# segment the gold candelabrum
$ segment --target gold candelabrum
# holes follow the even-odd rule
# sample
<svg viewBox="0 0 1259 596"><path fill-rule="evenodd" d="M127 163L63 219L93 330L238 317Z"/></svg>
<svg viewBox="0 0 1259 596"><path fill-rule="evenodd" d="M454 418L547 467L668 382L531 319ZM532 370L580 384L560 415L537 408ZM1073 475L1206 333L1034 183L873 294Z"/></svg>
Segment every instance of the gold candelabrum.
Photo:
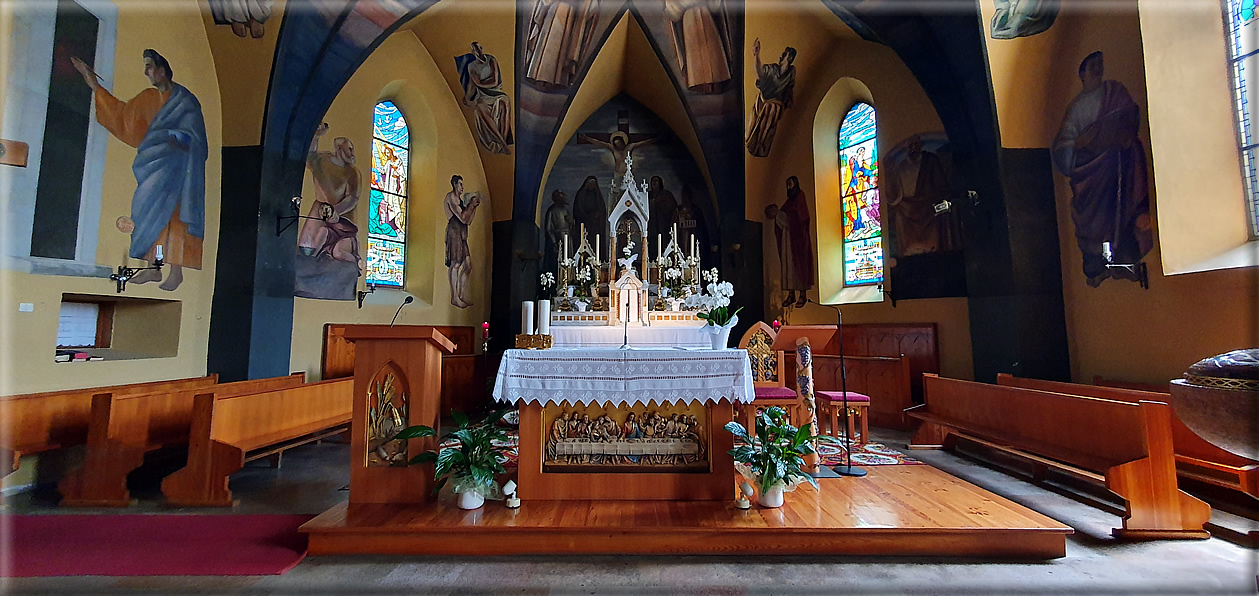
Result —
<svg viewBox="0 0 1259 596"><path fill-rule="evenodd" d="M549 349L553 347L553 336L545 334L517 334L515 337L515 347L518 349Z"/></svg>

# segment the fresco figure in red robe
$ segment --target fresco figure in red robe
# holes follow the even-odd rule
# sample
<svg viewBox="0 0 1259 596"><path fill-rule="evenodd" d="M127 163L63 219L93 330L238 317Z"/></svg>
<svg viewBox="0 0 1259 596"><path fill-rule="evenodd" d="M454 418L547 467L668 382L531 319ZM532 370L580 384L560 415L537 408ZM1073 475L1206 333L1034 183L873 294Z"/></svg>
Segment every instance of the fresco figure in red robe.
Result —
<svg viewBox="0 0 1259 596"><path fill-rule="evenodd" d="M812 289L815 283L814 258L810 224L810 213L806 195L800 188L798 178L792 175L786 182L787 198L781 207L771 204L766 210L766 214L774 222L777 245L781 266L781 283L786 296L781 306L785 308L790 306L803 307L806 303L808 290Z"/></svg>

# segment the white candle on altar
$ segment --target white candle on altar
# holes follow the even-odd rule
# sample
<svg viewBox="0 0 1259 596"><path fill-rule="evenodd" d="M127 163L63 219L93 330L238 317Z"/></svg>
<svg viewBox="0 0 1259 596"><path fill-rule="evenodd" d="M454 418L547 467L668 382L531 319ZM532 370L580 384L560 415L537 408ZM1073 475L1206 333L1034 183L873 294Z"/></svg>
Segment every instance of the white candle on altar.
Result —
<svg viewBox="0 0 1259 596"><path fill-rule="evenodd" d="M657 238L657 260L658 264L663 255L662 246L662 235L658 233Z"/></svg>
<svg viewBox="0 0 1259 596"><path fill-rule="evenodd" d="M600 257L601 251L601 237L597 233L596 237L595 248L595 259L596 265L601 263Z"/></svg>
<svg viewBox="0 0 1259 596"><path fill-rule="evenodd" d="M530 335L534 334L534 325L535 303L532 301L524 301L522 304L522 318L521 333L524 334Z"/></svg>
<svg viewBox="0 0 1259 596"><path fill-rule="evenodd" d="M537 333L543 335L550 335L550 322L551 300L542 300L538 302L538 320Z"/></svg>
<svg viewBox="0 0 1259 596"><path fill-rule="evenodd" d="M566 261L569 257L569 238L567 232L564 236L564 258Z"/></svg>

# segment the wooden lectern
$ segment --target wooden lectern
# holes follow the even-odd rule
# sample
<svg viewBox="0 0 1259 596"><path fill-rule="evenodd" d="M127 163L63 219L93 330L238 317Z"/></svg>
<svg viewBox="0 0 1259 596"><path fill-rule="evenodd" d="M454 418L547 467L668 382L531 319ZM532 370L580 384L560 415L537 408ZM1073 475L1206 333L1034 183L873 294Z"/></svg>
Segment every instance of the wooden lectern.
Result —
<svg viewBox="0 0 1259 596"><path fill-rule="evenodd" d="M796 354L796 366L797 392L803 406L801 425L810 424L811 442L814 448L814 453L804 457L805 464L803 468L806 473L819 473L819 456L816 452L817 442L817 412L812 370L811 345L815 344L821 346L827 345L838 329L833 325L789 325L781 328L771 349L778 351L794 350Z"/></svg>
<svg viewBox="0 0 1259 596"><path fill-rule="evenodd" d="M352 325L345 327L344 338L355 346L353 418L352 423L350 504L371 503L417 503L433 498L434 470L432 463L405 467L400 466L415 455L437 447L437 438L390 440L406 426L423 425L438 428L440 413L442 354L454 352L455 345L436 328L429 326Z"/></svg>

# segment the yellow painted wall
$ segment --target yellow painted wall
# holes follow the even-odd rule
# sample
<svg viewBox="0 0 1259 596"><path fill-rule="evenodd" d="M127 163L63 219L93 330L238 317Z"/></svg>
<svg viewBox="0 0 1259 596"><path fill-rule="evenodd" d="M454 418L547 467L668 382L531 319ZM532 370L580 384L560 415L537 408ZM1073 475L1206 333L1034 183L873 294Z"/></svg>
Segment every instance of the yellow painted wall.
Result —
<svg viewBox="0 0 1259 596"><path fill-rule="evenodd" d="M842 77L853 79L851 99L872 100L877 111L879 146L887 149L915 133L944 130L933 105L904 63L888 47L861 40L820 3L791 4L760 2L747 5L744 78L745 110L750 110L757 93L752 44L759 37L763 62L775 61L788 44L797 49L794 104L781 118L770 155L766 158L746 157L747 220L762 221L767 318L781 317L781 276L773 225L763 217L766 205L785 201L785 179L796 174L813 207L814 240L818 251L819 288L827 302L838 298L842 268L840 238L838 162L826 154L834 155L838 125L852 102L837 108L824 100ZM935 322L939 330L942 373L967 380L974 375L966 298L901 301L894 309L889 301L843 306L846 322ZM809 305L790 314L791 324L834 322L832 309ZM817 288L809 296L818 300Z"/></svg>
<svg viewBox="0 0 1259 596"><path fill-rule="evenodd" d="M411 32L400 30L379 46L340 92L323 120L331 126L320 148L329 151L334 137L347 136L355 145L357 165L363 177L362 199L350 218L360 227L360 245L366 247L368 191L370 170L373 106L382 99L392 99L410 124L412 159L409 186L407 290L417 301L403 309L397 324L477 325L488 317L490 298L491 225L500 210L510 208L511 196L489 197L478 210L469 231L472 307L462 310L451 305L448 270L444 263L446 222L442 206L452 174L463 175L466 192L487 191L487 180L472 133L460 113L460 107L433 57ZM377 290L360 310L354 301L332 301L295 298L290 370L307 372L309 378L319 377L324 323L388 324L406 294L397 290ZM302 191L306 205L314 200L314 185L307 171Z"/></svg>
<svg viewBox="0 0 1259 596"><path fill-rule="evenodd" d="M1067 178L1055 173L1066 319L1074 380L1089 383L1094 376L1164 383L1201 358L1229 350L1256 346L1256 305L1259 271L1253 268L1167 276L1162 251L1180 231L1164 225L1168 213L1203 223L1219 216L1200 211L1214 204L1203 197L1231 191L1241 201L1236 155L1217 149L1224 135L1233 140L1233 129L1217 116L1228 108L1218 106L1220 95L1230 93L1226 81L1213 75L1220 68L1209 60L1197 62L1212 27L1180 18L1165 4L1146 15L1138 15L1134 1L1125 6L1109 3L1110 11L1088 11L1082 3L1068 3L1049 33L1015 40L987 40L1004 147L1049 147L1071 99L1079 92L1078 64L1095 49L1105 52L1105 78L1123 82L1144 114L1140 134L1149 152L1152 127L1156 142L1174 138L1190 139L1188 146L1156 148L1153 160L1152 201L1156 246L1146 258L1150 271L1150 290L1142 290L1136 283L1108 280L1096 289L1086 285L1070 212L1071 193ZM1186 154L1186 148L1213 144L1204 161ZM1152 19L1158 27L1143 47L1142 28ZM1160 78L1147 98L1147 73ZM1213 234L1206 225L1189 226L1198 233ZM982 3L986 23L992 16L988 3ZM1195 183L1192 190L1170 178ZM1222 33L1216 33L1216 43L1223 44ZM1230 180L1212 180L1218 176L1232 176ZM1222 46L1215 58L1223 61ZM1217 24L1220 4L1215 5Z"/></svg>
<svg viewBox="0 0 1259 596"><path fill-rule="evenodd" d="M274 0L271 17L266 24L263 38L237 37L228 26L215 24L208 10L202 13L203 24L217 70L224 75L219 79L223 106L223 144L227 146L246 146L259 144L272 65L279 31L288 0Z"/></svg>
<svg viewBox="0 0 1259 596"><path fill-rule="evenodd" d="M429 52L449 88L449 93L458 100L462 116L475 139L476 133L473 110L462 105L463 91L453 57L469 53L471 42L478 41L486 54L492 55L498 60L503 76L503 88L511 99L514 113L516 105L514 47L516 19L513 3L474 0L442 0L418 16L409 28ZM485 169L489 196L497 202L493 215L495 221L511 220L514 189L515 146L512 154L496 154L485 149L478 141L477 150Z"/></svg>
<svg viewBox="0 0 1259 596"><path fill-rule="evenodd" d="M5 270L1 272L0 347L0 393L10 394L118 384L204 375L206 368L207 343L219 229L222 129L220 101L216 71L200 15L195 4L168 4L156 11L153 6L119 1L113 94L127 100L150 86L143 73L142 50L154 48L169 60L177 82L188 88L201 102L207 131L209 152L206 168L206 226L202 271L184 269L184 282L173 293L158 289L157 284L128 285L125 296L181 301L182 320L176 357L58 364L53 359L62 293L115 295L115 284L107 279L23 274ZM110 136L107 147L96 263L113 268L124 262L130 238L115 227L117 217L128 214L136 183L131 167L137 151ZM0 3L0 21L7 22L13 3ZM19 302L34 303L34 313L17 313Z"/></svg>

